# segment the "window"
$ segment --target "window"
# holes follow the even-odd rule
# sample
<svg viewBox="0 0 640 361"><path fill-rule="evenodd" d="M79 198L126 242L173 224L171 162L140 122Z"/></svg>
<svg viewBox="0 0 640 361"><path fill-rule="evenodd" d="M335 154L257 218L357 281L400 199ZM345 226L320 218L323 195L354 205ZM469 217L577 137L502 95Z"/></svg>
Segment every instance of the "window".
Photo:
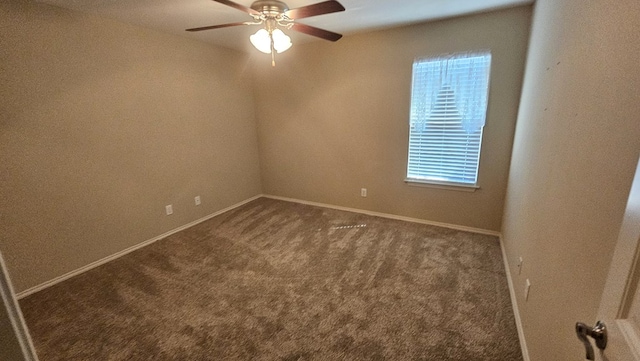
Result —
<svg viewBox="0 0 640 361"><path fill-rule="evenodd" d="M413 77L410 118L409 151L406 182L415 182L476 187L483 129L486 117L491 56L490 52L454 54L432 58L417 59L413 65Z"/></svg>

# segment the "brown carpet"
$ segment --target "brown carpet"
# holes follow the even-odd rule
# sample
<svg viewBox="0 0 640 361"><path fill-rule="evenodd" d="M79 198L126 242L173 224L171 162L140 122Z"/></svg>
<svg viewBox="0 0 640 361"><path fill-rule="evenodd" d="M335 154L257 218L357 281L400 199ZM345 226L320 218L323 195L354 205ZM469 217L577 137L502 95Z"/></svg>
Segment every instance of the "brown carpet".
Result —
<svg viewBox="0 0 640 361"><path fill-rule="evenodd" d="M41 361L58 360L472 360L522 360L498 239L494 237L310 206L261 198L104 265L25 298L20 302Z"/></svg>

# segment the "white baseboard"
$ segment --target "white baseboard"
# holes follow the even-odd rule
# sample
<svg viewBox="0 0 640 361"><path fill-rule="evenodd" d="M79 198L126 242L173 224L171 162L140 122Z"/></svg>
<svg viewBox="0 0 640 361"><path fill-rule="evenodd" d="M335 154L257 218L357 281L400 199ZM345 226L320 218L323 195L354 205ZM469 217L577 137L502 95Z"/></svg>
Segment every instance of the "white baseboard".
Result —
<svg viewBox="0 0 640 361"><path fill-rule="evenodd" d="M516 298L516 295L512 277L506 252L504 245L502 236L499 236L500 244L507 278L511 301L519 339L522 352L523 360L526 361L530 361L530 358L523 329L522 323Z"/></svg>
<svg viewBox="0 0 640 361"><path fill-rule="evenodd" d="M20 299L80 274L142 248L162 239L243 205L261 197L333 209L363 214L385 218L443 227L451 229L495 236L499 237L512 305L517 329L524 361L530 361L524 333L516 299L515 292L508 261L501 234L499 232L471 227L457 225L383 213L302 200L263 194L260 194L228 207L155 237L123 250L99 260L33 287L16 294L16 298Z"/></svg>
<svg viewBox="0 0 640 361"><path fill-rule="evenodd" d="M186 229L224 213L236 208L261 197L263 195L258 195L208 215L204 217L179 227L153 238L147 240L106 257L96 261L40 284L23 291L16 295L17 299L21 299L27 296L52 286L63 281L121 257L127 254L156 242L171 235Z"/></svg>
<svg viewBox="0 0 640 361"><path fill-rule="evenodd" d="M290 198L264 194L263 197L273 199L297 203L333 209L357 213L391 219L436 226L457 230L500 237L500 232L471 227L438 222L402 216L365 210L339 206Z"/></svg>

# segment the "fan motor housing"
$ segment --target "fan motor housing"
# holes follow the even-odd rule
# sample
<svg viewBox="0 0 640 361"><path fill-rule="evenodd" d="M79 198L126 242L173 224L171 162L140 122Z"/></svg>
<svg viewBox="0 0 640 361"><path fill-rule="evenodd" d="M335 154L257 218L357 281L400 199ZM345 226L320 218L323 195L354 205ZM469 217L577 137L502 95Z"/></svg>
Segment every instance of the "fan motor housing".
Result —
<svg viewBox="0 0 640 361"><path fill-rule="evenodd" d="M262 13L270 17L275 17L290 9L284 2L276 0L259 0L252 3L250 7L252 9Z"/></svg>

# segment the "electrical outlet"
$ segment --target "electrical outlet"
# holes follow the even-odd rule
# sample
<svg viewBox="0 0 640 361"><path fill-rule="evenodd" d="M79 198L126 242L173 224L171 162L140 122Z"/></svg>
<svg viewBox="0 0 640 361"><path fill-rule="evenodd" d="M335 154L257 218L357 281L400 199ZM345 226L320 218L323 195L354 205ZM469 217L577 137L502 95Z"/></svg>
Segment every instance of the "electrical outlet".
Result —
<svg viewBox="0 0 640 361"><path fill-rule="evenodd" d="M165 207L166 213L166 215L170 215L173 214L173 211L171 203L170 205L166 205Z"/></svg>
<svg viewBox="0 0 640 361"><path fill-rule="evenodd" d="M520 275L522 271L523 262L523 258L519 256L517 265L518 271L518 275Z"/></svg>
<svg viewBox="0 0 640 361"><path fill-rule="evenodd" d="M197 206L201 204L201 201L200 196L195 196L194 201L195 201L195 205Z"/></svg>
<svg viewBox="0 0 640 361"><path fill-rule="evenodd" d="M361 188L361 197L367 197L367 189L365 188Z"/></svg>
<svg viewBox="0 0 640 361"><path fill-rule="evenodd" d="M525 301L528 301L528 299L530 291L531 284L529 280L530 279L526 279L525 289L524 294Z"/></svg>

